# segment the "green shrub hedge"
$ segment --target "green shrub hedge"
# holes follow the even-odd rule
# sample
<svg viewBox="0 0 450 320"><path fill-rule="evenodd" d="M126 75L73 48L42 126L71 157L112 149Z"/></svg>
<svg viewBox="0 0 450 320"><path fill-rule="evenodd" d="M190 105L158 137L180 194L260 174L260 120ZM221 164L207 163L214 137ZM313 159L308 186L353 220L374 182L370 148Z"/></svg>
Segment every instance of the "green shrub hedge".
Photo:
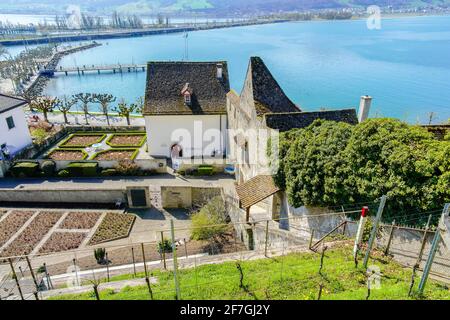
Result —
<svg viewBox="0 0 450 320"><path fill-rule="evenodd" d="M117 133L113 134L106 140L106 144L107 144L113 148L126 148L141 147L143 146L145 142L147 137L145 132L128 132L126 133ZM116 136L142 136L141 140L138 144L132 145L119 145L111 143L111 141L114 137L118 137Z"/></svg>
<svg viewBox="0 0 450 320"><path fill-rule="evenodd" d="M69 172L70 176L88 177L97 176L99 171L99 164L96 162L72 162L67 166L66 170Z"/></svg>
<svg viewBox="0 0 450 320"><path fill-rule="evenodd" d="M212 175L214 173L214 169L213 166L209 165L200 165L197 170L197 175L201 175L199 176L206 175Z"/></svg>
<svg viewBox="0 0 450 320"><path fill-rule="evenodd" d="M10 171L13 177L19 178L32 177L36 177L39 175L40 171L40 167L38 162L26 161L21 161L23 162L18 162L11 167Z"/></svg>

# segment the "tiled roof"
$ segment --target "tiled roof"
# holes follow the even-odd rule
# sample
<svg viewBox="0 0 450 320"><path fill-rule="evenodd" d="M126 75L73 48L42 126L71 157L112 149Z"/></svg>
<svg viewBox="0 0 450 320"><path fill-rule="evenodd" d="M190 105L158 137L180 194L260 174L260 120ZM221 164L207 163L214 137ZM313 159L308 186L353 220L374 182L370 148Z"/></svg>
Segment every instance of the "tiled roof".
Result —
<svg viewBox="0 0 450 320"><path fill-rule="evenodd" d="M268 175L259 175L251 179L246 182L236 186L236 190L238 194L240 201L241 207L246 209L259 202L265 199L274 194L280 190L275 184L272 176Z"/></svg>
<svg viewBox="0 0 450 320"><path fill-rule="evenodd" d="M257 57L251 57L249 67L248 74L251 78L253 99L254 99L257 115L261 115L266 113L297 112L301 111L286 95L266 66L261 58Z"/></svg>
<svg viewBox="0 0 450 320"><path fill-rule="evenodd" d="M343 110L328 111L308 112L284 113L280 113L264 114L264 121L267 126L273 129L276 129L282 132L290 130L296 128L304 128L310 125L314 120L319 119L334 121L339 122L345 122L351 124L357 124L358 122L356 113L356 109L345 109Z"/></svg>
<svg viewBox="0 0 450 320"><path fill-rule="evenodd" d="M226 94L230 91L227 63L222 61L217 62L149 62L147 70L147 78L145 98L144 115L172 115L195 114L226 114ZM187 82L192 90L191 105L186 105L181 91ZM217 79L217 65L222 64L222 79Z"/></svg>
<svg viewBox="0 0 450 320"><path fill-rule="evenodd" d="M26 104L27 103L25 100L18 98L2 94L0 94L0 113L2 113L15 108Z"/></svg>
<svg viewBox="0 0 450 320"><path fill-rule="evenodd" d="M450 124L443 124L439 125L423 125L422 127L428 130L428 132L432 133L438 140L443 140L445 136L449 133L450 133Z"/></svg>

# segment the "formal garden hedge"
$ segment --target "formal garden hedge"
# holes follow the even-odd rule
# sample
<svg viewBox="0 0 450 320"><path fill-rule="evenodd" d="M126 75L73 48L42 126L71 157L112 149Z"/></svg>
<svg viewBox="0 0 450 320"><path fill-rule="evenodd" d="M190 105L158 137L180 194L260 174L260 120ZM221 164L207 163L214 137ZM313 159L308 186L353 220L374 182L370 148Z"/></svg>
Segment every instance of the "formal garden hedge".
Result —
<svg viewBox="0 0 450 320"><path fill-rule="evenodd" d="M146 140L146 134L142 132L130 132L128 133L117 133L113 134L106 140L106 144L112 147L113 148L131 148L136 147L134 148L142 147L144 144Z"/></svg>
<svg viewBox="0 0 450 320"><path fill-rule="evenodd" d="M59 147L68 148L82 148L89 147L94 144L102 142L106 137L108 135L104 133L74 133L64 140L59 144Z"/></svg>

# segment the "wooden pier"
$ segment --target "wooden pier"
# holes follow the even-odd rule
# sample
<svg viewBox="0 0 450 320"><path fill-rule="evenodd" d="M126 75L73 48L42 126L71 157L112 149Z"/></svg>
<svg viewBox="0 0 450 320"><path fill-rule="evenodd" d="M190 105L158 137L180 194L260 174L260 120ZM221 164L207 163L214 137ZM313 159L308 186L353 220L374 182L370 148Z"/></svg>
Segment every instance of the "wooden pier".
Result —
<svg viewBox="0 0 450 320"><path fill-rule="evenodd" d="M41 73L52 76L59 73L59 74L64 73L67 77L67 75L75 73L79 75L83 75L86 73L96 73L100 74L102 72L122 73L127 72L136 72L145 71L148 65L145 64L117 64L113 65L89 65L91 66L86 65L73 67L63 67L61 66L55 69L50 69L42 70Z"/></svg>

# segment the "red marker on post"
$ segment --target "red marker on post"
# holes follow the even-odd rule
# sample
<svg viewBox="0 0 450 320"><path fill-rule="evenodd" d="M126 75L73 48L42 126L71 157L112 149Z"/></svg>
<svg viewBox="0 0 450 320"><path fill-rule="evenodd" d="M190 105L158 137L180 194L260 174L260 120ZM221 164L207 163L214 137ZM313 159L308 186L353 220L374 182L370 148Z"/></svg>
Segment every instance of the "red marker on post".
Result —
<svg viewBox="0 0 450 320"><path fill-rule="evenodd" d="M361 215L355 240L355 246L354 244L353 254L355 258L357 253L360 243L361 243L364 230L364 226L367 220L367 219L369 212L369 208L366 206L364 206L361 211Z"/></svg>

